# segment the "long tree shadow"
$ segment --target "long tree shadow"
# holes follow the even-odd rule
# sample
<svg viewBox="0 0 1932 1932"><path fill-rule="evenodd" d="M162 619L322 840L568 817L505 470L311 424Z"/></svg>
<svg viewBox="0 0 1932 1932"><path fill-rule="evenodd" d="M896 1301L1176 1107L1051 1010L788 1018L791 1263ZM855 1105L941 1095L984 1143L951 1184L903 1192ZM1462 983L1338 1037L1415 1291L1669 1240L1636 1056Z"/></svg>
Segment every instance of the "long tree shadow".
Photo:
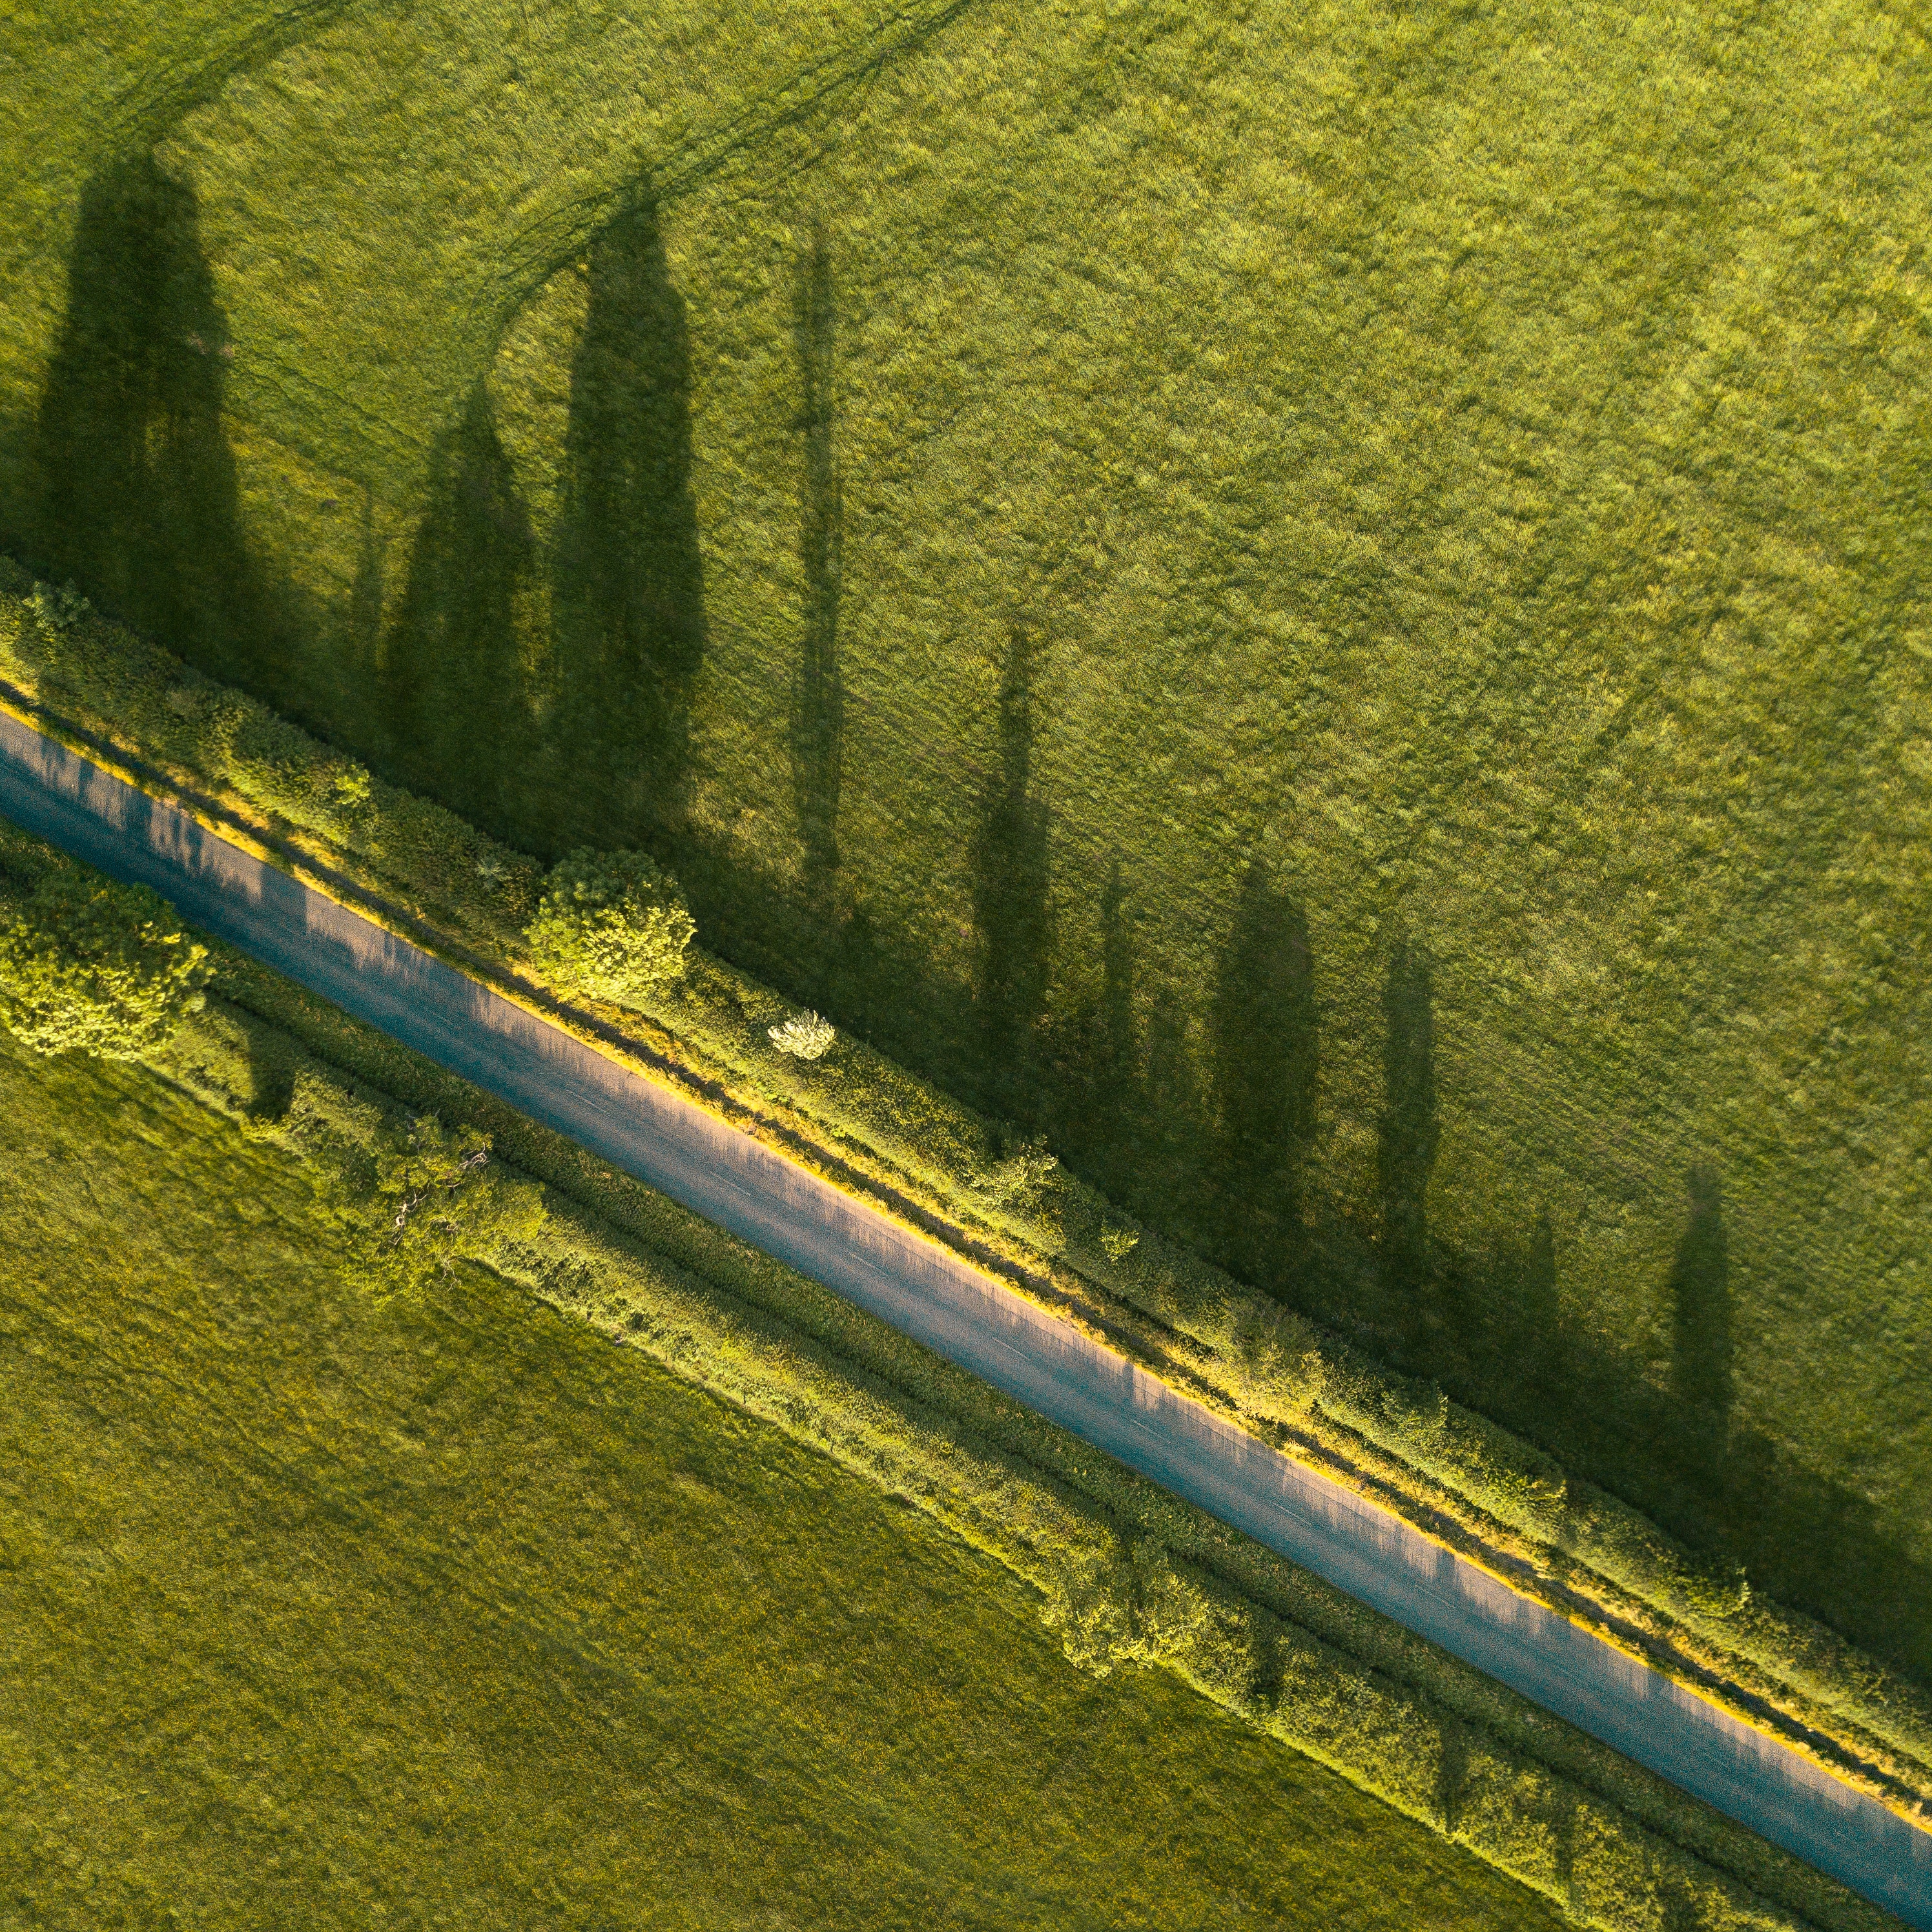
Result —
<svg viewBox="0 0 1932 1932"><path fill-rule="evenodd" d="M706 644L703 574L691 476L690 358L684 302L671 282L655 203L645 198L610 222L590 248L589 308L572 365L564 468L564 500L555 548L552 596L554 710L549 737L563 760L551 778L578 802L572 833L608 844L640 838L674 858L683 843L688 802L691 697Z"/></svg>
<svg viewBox="0 0 1932 1932"><path fill-rule="evenodd" d="M1142 1113L1140 1048L1136 1007L1136 969L1132 934L1122 870L1118 859L1112 862L1101 903L1102 976L1092 1108L1084 1139L1102 1149L1109 1177L1134 1172L1139 1164Z"/></svg>
<svg viewBox="0 0 1932 1932"><path fill-rule="evenodd" d="M1438 1140L1432 983L1430 962L1420 946L1403 938L1395 944L1388 962L1383 995L1384 1101L1378 1131L1377 1168L1380 1245L1384 1285L1420 1342L1441 1324L1432 1278L1426 1212L1426 1196Z"/></svg>
<svg viewBox="0 0 1932 1932"><path fill-rule="evenodd" d="M519 607L532 576L536 551L530 521L498 434L485 386L474 388L461 420L440 440L433 461L429 503L416 535L406 586L384 645L379 684L383 700L379 727L389 767L403 782L423 790L502 836L514 826L514 790L531 752L530 707L519 632Z"/></svg>
<svg viewBox="0 0 1932 1932"><path fill-rule="evenodd" d="M1136 1009L1136 968L1125 878L1118 859L1111 863L1101 896L1100 976L1063 989L1046 1031L1039 1092L1030 1098L1027 1124L1048 1132L1057 1150L1118 1200L1128 1200L1148 1150L1142 1145L1145 1105L1142 1093L1139 1028Z"/></svg>
<svg viewBox="0 0 1932 1932"><path fill-rule="evenodd" d="M1701 1166L1689 1175L1688 1216L1662 1292L1668 1312L1669 1375L1658 1378L1641 1348L1613 1346L1561 1305L1558 1248L1547 1212L1540 1213L1524 1242L1503 1241L1486 1257L1431 1246L1430 1268L1470 1317L1421 1337L1400 1318L1376 1334L1370 1346L1409 1373L1436 1378L1453 1397L1550 1451L1572 1470L1624 1498L1699 1555L1746 1569L1755 1588L1816 1616L1923 1684L1932 1686L1932 1569L1882 1526L1879 1510L1864 1496L1824 1478L1783 1441L1737 1422L1732 1328L1733 1264L1716 1176ZM1348 1232L1331 1229L1323 1274L1332 1281L1346 1279Z"/></svg>
<svg viewBox="0 0 1932 1932"><path fill-rule="evenodd" d="M842 759L843 693L838 647L843 504L834 441L834 357L836 323L830 252L823 228L814 226L811 244L800 265L794 313L794 343L800 371L800 426L804 438L800 545L804 584L803 635L792 690L789 737L794 799L804 852L807 896L825 919L833 910L838 857L837 831Z"/></svg>
<svg viewBox="0 0 1932 1932"><path fill-rule="evenodd" d="M1694 1168L1688 1178L1689 1222L1676 1252L1668 1288L1671 1305L1672 1384L1680 1401L1690 1410L1712 1449L1721 1453L1734 1399L1729 1251L1723 1220L1721 1195L1716 1176L1708 1168Z"/></svg>
<svg viewBox="0 0 1932 1932"><path fill-rule="evenodd" d="M84 190L69 261L68 308L44 383L35 427L33 528L26 536L32 561L46 575L78 582L105 610L160 639L209 674L266 687L290 702L286 622L242 538L235 464L221 421L225 371L234 349L200 240L196 197L144 154L98 175Z"/></svg>
<svg viewBox="0 0 1932 1932"><path fill-rule="evenodd" d="M1315 1134L1318 1067L1318 1031L1310 934L1305 911L1296 901L1273 888L1264 866L1257 860L1244 876L1231 932L1222 954L1211 1018L1213 1076L1218 1120L1220 1246L1233 1268L1256 1284L1279 1289L1301 1258L1304 1235L1302 1170Z"/></svg>
<svg viewBox="0 0 1932 1932"><path fill-rule="evenodd" d="M376 530L373 489L364 485L357 562L342 626L346 674L358 688L373 688L380 682L382 649L382 626L386 600L386 549Z"/></svg>
<svg viewBox="0 0 1932 1932"><path fill-rule="evenodd" d="M1004 1113L1031 1112L1037 1098L1038 1030L1046 1010L1051 932L1048 898L1048 814L1033 783L1034 690L1042 642L1031 626L1017 622L1010 631L998 698L999 775L982 795L980 825L971 847L974 905L980 952L975 1000L988 1098Z"/></svg>

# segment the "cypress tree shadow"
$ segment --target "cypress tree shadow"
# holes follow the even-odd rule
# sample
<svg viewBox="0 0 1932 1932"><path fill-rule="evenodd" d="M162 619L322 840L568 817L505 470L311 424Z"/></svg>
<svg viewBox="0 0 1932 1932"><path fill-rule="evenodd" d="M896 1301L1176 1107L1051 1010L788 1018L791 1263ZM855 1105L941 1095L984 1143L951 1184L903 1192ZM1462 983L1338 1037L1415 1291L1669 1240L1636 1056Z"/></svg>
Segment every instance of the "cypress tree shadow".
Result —
<svg viewBox="0 0 1932 1932"><path fill-rule="evenodd" d="M1931 1570L1886 1529L1869 1498L1821 1476L1814 1462L1768 1435L1739 1426L1732 1408L1730 1258L1715 1180L1700 1168L1667 1292L1684 1323L1682 1350L1668 1388L1646 1372L1639 1353L1565 1319L1556 1298L1556 1259L1547 1216L1540 1216L1528 1242L1481 1261L1432 1244L1431 1264L1439 1276L1458 1281L1471 1308L1496 1306L1496 1322L1462 1322L1436 1336L1426 1353L1384 1330L1376 1334L1378 1350L1412 1372L1437 1376L1451 1396L1550 1451L1568 1468L1625 1499L1694 1552L1748 1570L1754 1587L1826 1622L1890 1663L1932 1686ZM1323 1256L1322 1282L1347 1274L1348 1250L1341 1236Z"/></svg>
<svg viewBox="0 0 1932 1932"><path fill-rule="evenodd" d="M691 474L690 365L684 303L670 280L655 203L645 198L609 223L590 248L588 314L573 362L565 456L565 497L555 550L553 591L554 744L560 767L553 776L580 801L576 833L607 845L638 838L675 860L683 839L688 806L690 698L706 643L702 570Z"/></svg>
<svg viewBox="0 0 1932 1932"><path fill-rule="evenodd" d="M386 550L376 532L373 491L365 484L356 572L350 591L346 614L347 656L350 677L356 688L367 689L379 681L382 657L382 625L386 592Z"/></svg>
<svg viewBox="0 0 1932 1932"><path fill-rule="evenodd" d="M1553 1402L1564 1400L1554 1229L1547 1208L1540 1210L1526 1239L1498 1238L1484 1257L1459 1254L1433 1242L1430 1258L1432 1281L1469 1317L1450 1340L1458 1361L1480 1376L1503 1375L1534 1390L1539 1400Z"/></svg>
<svg viewBox="0 0 1932 1932"><path fill-rule="evenodd" d="M1100 979L1049 1016L1034 1121L1045 1128L1056 1150L1118 1198L1126 1198L1135 1186L1141 1156L1139 1044L1134 1005L1134 963L1123 872L1118 861L1112 863L1100 900L1101 940Z"/></svg>
<svg viewBox="0 0 1932 1932"><path fill-rule="evenodd" d="M384 710L377 728L387 741L388 763L404 783L420 788L502 836L514 829L514 776L524 768L528 748L530 711L518 625L518 602L534 566L534 538L482 382L473 389L460 422L440 439L433 465L430 502L416 536L406 586L384 650L380 682Z"/></svg>
<svg viewBox="0 0 1932 1932"><path fill-rule="evenodd" d="M1135 970L1131 935L1121 868L1118 860L1112 862L1101 906L1102 980L1097 1089L1102 1115L1129 1161L1136 1139L1139 1080L1139 1045L1135 1010Z"/></svg>
<svg viewBox="0 0 1932 1932"><path fill-rule="evenodd" d="M1420 948L1401 939L1391 952L1384 991L1385 1100L1378 1130L1377 1165L1384 1279L1405 1304L1411 1328L1438 1326L1440 1316L1431 1304L1426 1195L1438 1142L1432 976L1428 960Z"/></svg>
<svg viewBox="0 0 1932 1932"><path fill-rule="evenodd" d="M1144 1172L1138 1176L1137 1206L1168 1194L1166 1211L1184 1238L1198 1240L1214 1257L1214 1229L1195 1205L1203 1193L1202 1149L1211 1144L1210 1096L1204 1090L1184 1008L1176 1000L1157 1000L1148 1015L1138 1144L1145 1150Z"/></svg>
<svg viewBox="0 0 1932 1932"><path fill-rule="evenodd" d="M793 686L789 736L794 796L805 858L807 896L823 914L830 910L838 861L837 829L842 753L843 694L838 653L842 502L834 441L834 340L836 322L829 250L823 230L815 226L810 248L800 262L795 303L794 340L800 368L800 426L805 439L800 544L805 588L803 637Z"/></svg>
<svg viewBox="0 0 1932 1932"><path fill-rule="evenodd" d="M197 205L190 190L162 173L150 154L124 162L93 179L84 192L69 262L68 309L43 390L34 433L36 501L28 542L36 565L50 577L76 580L102 608L161 640L209 674L268 689L286 702L286 639L241 534L235 463L221 424L225 370L234 350L199 238Z"/></svg>
<svg viewBox="0 0 1932 1932"><path fill-rule="evenodd" d="M1678 1398L1690 1410L1695 1430L1719 1446L1728 1430L1734 1396L1730 1261L1718 1182L1710 1168L1695 1167L1688 1177L1690 1220L1676 1252L1668 1288L1672 1312L1672 1385Z"/></svg>
<svg viewBox="0 0 1932 1932"><path fill-rule="evenodd" d="M986 790L973 848L974 901L980 954L975 1000L988 1095L1000 1112L1024 1114L1036 1086L1036 1032L1046 1011L1050 938L1047 809L1032 791L1033 688L1041 642L1030 626L1017 623L1010 629L999 696L1000 776Z"/></svg>
<svg viewBox="0 0 1932 1932"><path fill-rule="evenodd" d="M1213 1079L1217 1109L1221 1246L1238 1270L1258 1285L1279 1288L1300 1258L1304 1241L1300 1174L1315 1129L1318 1059L1317 1024L1309 928L1303 908L1271 886L1265 866L1256 860L1244 876L1232 930L1222 954L1212 1016Z"/></svg>
<svg viewBox="0 0 1932 1932"><path fill-rule="evenodd" d="M1522 1256L1516 1280L1516 1330L1510 1350L1518 1373L1526 1370L1550 1397L1555 1396L1560 1384L1561 1367L1556 1347L1560 1333L1554 1230L1547 1208L1540 1210L1526 1252Z"/></svg>

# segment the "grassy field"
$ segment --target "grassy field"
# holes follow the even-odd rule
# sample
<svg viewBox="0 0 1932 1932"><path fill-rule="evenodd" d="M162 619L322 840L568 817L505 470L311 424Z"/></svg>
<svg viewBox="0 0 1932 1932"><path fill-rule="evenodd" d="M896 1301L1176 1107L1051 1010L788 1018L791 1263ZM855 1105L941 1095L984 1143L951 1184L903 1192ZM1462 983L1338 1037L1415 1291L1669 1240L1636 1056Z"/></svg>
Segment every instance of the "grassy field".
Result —
<svg viewBox="0 0 1932 1932"><path fill-rule="evenodd" d="M1138 1211L1538 1441L1770 1588L1932 1681L1932 1293L1922 1252L1930 1108L1923 1001L1932 632L1924 591L1928 62L1921 30L1876 5L1720 11L970 6L869 72L871 12L794 7L742 30L728 10L448 4L315 16L298 44L184 73L166 126L109 115L149 45L184 62L192 32L133 14L44 68L8 178L9 332L0 348L0 526L9 544L377 764L531 850L640 838L686 878L708 943L1056 1148Z"/></svg>
<svg viewBox="0 0 1932 1932"><path fill-rule="evenodd" d="M38 1928L388 1922L409 1925L1534 1927L1560 1915L1460 1850L1217 1712L1164 1673L1128 1670L1100 1683L1069 1666L1016 1579L862 1482L476 1268L440 1299L376 1306L358 1285L341 1202L309 1169L136 1069L35 1060L0 1035L0 1345L8 1399L0 1416L0 1924Z"/></svg>

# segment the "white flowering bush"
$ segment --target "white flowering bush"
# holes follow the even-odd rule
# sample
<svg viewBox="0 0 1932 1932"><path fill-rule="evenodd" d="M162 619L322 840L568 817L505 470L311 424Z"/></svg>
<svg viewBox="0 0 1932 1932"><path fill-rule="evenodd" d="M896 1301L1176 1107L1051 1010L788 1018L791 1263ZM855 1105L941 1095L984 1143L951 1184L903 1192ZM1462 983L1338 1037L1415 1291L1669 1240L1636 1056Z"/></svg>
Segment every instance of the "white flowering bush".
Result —
<svg viewBox="0 0 1932 1932"><path fill-rule="evenodd" d="M836 1028L814 1010L806 1010L767 1029L768 1037L780 1052L804 1060L817 1060L829 1050L836 1038Z"/></svg>
<svg viewBox="0 0 1932 1932"><path fill-rule="evenodd" d="M536 964L558 983L617 1004L632 1004L682 975L695 926L675 881L644 854L627 850L604 854L582 849L560 860L547 877L538 910L525 933Z"/></svg>

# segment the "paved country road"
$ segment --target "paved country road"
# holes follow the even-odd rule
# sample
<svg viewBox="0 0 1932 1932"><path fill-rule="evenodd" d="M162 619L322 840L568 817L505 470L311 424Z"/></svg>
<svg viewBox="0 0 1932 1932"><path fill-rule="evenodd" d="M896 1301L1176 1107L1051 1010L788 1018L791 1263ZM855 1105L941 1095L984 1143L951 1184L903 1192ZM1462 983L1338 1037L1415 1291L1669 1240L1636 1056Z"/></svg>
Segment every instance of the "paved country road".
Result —
<svg viewBox="0 0 1932 1932"><path fill-rule="evenodd" d="M117 878L154 886L189 920L803 1272L1137 1470L1442 1646L1923 1929L1932 1932L1932 1838L1788 1750L1484 1574L1315 1471L1282 1456L1036 1308L944 1247L906 1230L664 1088L626 1070L506 999L6 716L0 713L0 814Z"/></svg>

